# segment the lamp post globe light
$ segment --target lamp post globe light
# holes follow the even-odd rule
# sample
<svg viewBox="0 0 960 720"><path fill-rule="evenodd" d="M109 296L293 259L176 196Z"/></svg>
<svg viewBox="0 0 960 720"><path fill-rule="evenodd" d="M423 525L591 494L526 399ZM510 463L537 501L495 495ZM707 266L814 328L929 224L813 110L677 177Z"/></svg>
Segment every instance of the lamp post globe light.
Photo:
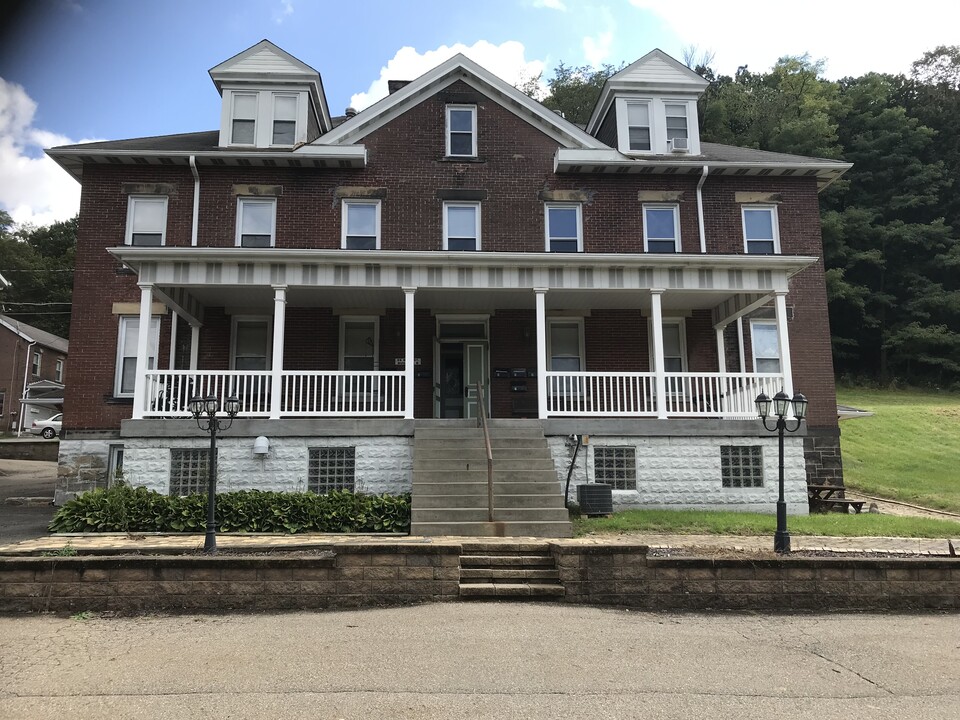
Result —
<svg viewBox="0 0 960 720"><path fill-rule="evenodd" d="M778 433L779 445L779 455L778 472L779 494L776 508L777 526L774 538L774 552L784 554L790 553L791 545L786 519L786 505L784 497L784 432L796 432L805 418L808 402L804 395L797 393L792 399L782 390L771 399L763 392L754 400L765 430ZM786 418L791 406L797 424L789 429ZM771 428L767 426L767 419L770 415L771 407L776 418L775 427Z"/></svg>
<svg viewBox="0 0 960 720"><path fill-rule="evenodd" d="M208 461L208 500L206 530L204 553L216 554L216 523L215 519L217 455L216 445L217 433L229 429L238 413L240 404L239 399L232 395L224 400L222 409L227 415L227 422L216 417L221 408L219 399L212 394L205 397L195 396L189 400L189 408L200 429L210 433L210 445Z"/></svg>

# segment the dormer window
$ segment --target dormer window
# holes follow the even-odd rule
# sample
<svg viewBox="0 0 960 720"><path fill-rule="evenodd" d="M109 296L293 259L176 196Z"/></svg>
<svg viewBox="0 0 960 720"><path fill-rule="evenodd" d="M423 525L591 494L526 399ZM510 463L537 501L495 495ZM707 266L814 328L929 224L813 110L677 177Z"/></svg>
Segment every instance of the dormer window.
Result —
<svg viewBox="0 0 960 720"><path fill-rule="evenodd" d="M275 94L274 99L273 128L272 145L285 145L289 146L295 144L296 130L296 124L298 105L298 99L296 95L283 95Z"/></svg>
<svg viewBox="0 0 960 720"><path fill-rule="evenodd" d="M626 108L629 149L634 151L649 152L651 147L650 106L649 102L626 102Z"/></svg>
<svg viewBox="0 0 960 720"><path fill-rule="evenodd" d="M616 99L617 135L618 150L626 154L642 154L663 155L677 153L699 154L700 149L696 118L696 101L678 97L654 97L621 97Z"/></svg>
<svg viewBox="0 0 960 720"><path fill-rule="evenodd" d="M233 98L232 129L231 144L254 145L256 136L257 95L234 93Z"/></svg>
<svg viewBox="0 0 960 720"><path fill-rule="evenodd" d="M446 110L446 153L448 157L477 157L477 107L472 105L447 105Z"/></svg>
<svg viewBox="0 0 960 720"><path fill-rule="evenodd" d="M674 139L679 138L685 141L688 139L687 108L685 104L669 104L665 104L666 132L667 139L673 149L673 143Z"/></svg>

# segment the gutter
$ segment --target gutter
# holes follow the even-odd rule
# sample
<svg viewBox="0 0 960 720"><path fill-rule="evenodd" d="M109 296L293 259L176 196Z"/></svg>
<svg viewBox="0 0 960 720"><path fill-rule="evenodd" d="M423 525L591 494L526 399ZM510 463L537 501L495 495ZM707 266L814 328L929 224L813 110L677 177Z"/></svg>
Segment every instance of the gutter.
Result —
<svg viewBox="0 0 960 720"><path fill-rule="evenodd" d="M196 163L196 156L191 154L189 157L189 163L195 184L194 186L193 209L191 243L192 246L197 246L198 242L198 225L200 192L200 179Z"/></svg>
<svg viewBox="0 0 960 720"><path fill-rule="evenodd" d="M702 175L697 185L696 192L699 230L701 253L706 254L707 250L706 243L704 215L702 193L702 187L709 173L709 166L705 164L703 167Z"/></svg>

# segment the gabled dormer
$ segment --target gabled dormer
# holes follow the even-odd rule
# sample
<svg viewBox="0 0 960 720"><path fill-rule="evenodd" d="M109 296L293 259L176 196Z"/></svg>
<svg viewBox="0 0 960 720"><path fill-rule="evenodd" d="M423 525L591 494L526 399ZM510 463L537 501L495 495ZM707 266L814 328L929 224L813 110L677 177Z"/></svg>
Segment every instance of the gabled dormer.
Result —
<svg viewBox="0 0 960 720"><path fill-rule="evenodd" d="M235 148L286 148L310 142L331 129L332 125L320 75L317 71L267 40L264 40L208 71L222 97L222 107L219 146Z"/></svg>
<svg viewBox="0 0 960 720"><path fill-rule="evenodd" d="M659 49L655 49L607 80L586 129L589 133L625 154L637 156L676 155L700 155L700 148L697 111L697 100L709 83L703 78Z"/></svg>

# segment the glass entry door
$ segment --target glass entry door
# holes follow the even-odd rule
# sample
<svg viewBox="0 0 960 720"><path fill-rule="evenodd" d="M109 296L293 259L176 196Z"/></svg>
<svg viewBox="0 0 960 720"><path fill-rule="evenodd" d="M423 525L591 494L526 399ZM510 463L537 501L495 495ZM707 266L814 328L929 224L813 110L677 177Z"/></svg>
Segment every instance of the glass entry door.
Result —
<svg viewBox="0 0 960 720"><path fill-rule="evenodd" d="M435 342L435 413L437 418L477 418L479 411L476 384L480 381L489 408L489 369L488 316L446 316L438 317L437 334Z"/></svg>

